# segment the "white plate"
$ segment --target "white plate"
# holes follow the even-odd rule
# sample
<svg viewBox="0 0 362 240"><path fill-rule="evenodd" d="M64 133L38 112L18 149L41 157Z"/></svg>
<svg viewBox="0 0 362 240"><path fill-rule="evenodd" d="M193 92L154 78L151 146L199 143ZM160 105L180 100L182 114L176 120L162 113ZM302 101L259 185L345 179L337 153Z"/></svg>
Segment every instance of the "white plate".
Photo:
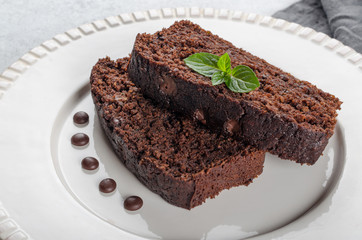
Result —
<svg viewBox="0 0 362 240"><path fill-rule="evenodd" d="M257 239L283 238L304 239L339 239L344 238L355 239L362 236L362 164L360 151L362 131L360 101L360 92L362 72L362 57L351 49L321 33L281 20L233 11L194 8L188 9L173 9L153 10L111 17L76 28L59 35L35 48L15 63L0 76L0 163L0 237L8 239L140 239L144 238L185 239L239 239L249 237ZM338 118L336 130L321 158L314 166L303 166L267 155L263 174L247 187L239 187L224 191L217 197L190 211L169 205L138 182L136 178L126 170L113 153L99 126L90 96L88 82L91 69L98 59L107 55L114 59L129 55L135 37L138 32L153 32L169 25L180 18L189 18L203 27L302 79L308 80L328 92L335 94L344 102ZM143 208L133 213L123 210L123 199L130 195L140 195L144 201ZM98 192L98 183L105 177L114 178L118 184L117 191L108 197ZM80 160L86 156L94 156L100 160L100 169L93 173L85 173L80 166ZM77 132L87 133L90 137L89 147L76 149L70 145L70 137ZM88 112L90 116L90 123L81 129L72 123L72 114L81 110Z"/></svg>

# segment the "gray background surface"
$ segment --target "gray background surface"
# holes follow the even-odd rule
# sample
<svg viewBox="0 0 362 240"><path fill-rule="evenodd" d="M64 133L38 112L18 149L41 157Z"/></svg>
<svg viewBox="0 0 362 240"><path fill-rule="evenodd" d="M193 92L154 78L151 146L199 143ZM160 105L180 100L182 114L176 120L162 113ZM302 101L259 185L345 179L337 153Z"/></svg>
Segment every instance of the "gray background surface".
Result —
<svg viewBox="0 0 362 240"><path fill-rule="evenodd" d="M257 13L265 15L272 15L277 11L283 9L298 1L296 0L194 0L90 0L0 0L0 73L19 58L31 49L37 46L56 35L83 24L107 17L124 13L150 9L157 9L165 7L191 7L195 6L202 7L222 8Z"/></svg>

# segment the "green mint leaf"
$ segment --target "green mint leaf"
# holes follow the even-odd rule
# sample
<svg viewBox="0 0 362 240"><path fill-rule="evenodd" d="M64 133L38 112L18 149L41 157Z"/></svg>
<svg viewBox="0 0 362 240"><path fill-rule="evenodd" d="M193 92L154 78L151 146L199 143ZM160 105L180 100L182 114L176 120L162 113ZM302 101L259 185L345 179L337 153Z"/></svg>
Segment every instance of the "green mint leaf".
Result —
<svg viewBox="0 0 362 240"><path fill-rule="evenodd" d="M224 83L227 77L231 78L230 77L227 73L220 71L219 71L213 74L211 79L212 85L218 85Z"/></svg>
<svg viewBox="0 0 362 240"><path fill-rule="evenodd" d="M219 70L218 66L219 56L208 53L196 53L184 59L185 64L193 70L203 75L208 77L212 77L213 74Z"/></svg>
<svg viewBox="0 0 362 240"><path fill-rule="evenodd" d="M225 82L229 89L234 92L243 93L249 92L255 89L260 86L258 79L252 69L246 66L240 65L231 70L231 81L227 81Z"/></svg>
<svg viewBox="0 0 362 240"><path fill-rule="evenodd" d="M204 76L211 77L212 85L218 85L224 83L231 91L241 93L246 93L251 91L255 89L260 86L258 79L252 69L246 66L242 65L238 66L231 70L231 61L227 52L220 57L209 53L196 53L184 59L185 64L193 70Z"/></svg>
<svg viewBox="0 0 362 240"><path fill-rule="evenodd" d="M229 56L228 53L226 53L222 55L218 61L217 64L220 70L225 72L227 73L231 73L231 61Z"/></svg>

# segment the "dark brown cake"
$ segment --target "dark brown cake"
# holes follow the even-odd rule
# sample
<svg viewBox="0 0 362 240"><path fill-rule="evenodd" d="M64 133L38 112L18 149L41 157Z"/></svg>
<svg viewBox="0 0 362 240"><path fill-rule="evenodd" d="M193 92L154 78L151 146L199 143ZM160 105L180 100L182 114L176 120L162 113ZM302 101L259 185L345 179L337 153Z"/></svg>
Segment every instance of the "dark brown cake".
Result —
<svg viewBox="0 0 362 240"><path fill-rule="evenodd" d="M225 134L244 141L260 149L268 151L282 158L294 160L299 163L314 164L322 153L333 133L336 122L336 110L340 108L341 103L336 97L319 89L308 82L297 79L290 74L243 50L235 47L229 42L203 29L189 21L180 21L168 28L153 34L137 34L128 71L131 79L147 96L169 108L195 118L213 129L217 129ZM186 66L183 60L187 57L198 52L207 52L221 56L226 52L230 55L232 67L239 65L246 65L253 69L260 82L260 87L248 93L235 93L231 91L223 84L216 86L212 86L210 79L195 72Z"/></svg>
<svg viewBox="0 0 362 240"><path fill-rule="evenodd" d="M100 60L93 68L90 79L92 95L101 124L115 151L128 169L147 187L170 203L183 208L190 209L203 203L207 198L216 196L221 190L240 185L247 185L262 172L265 152L260 151L227 137L219 136L195 122L187 118L178 116L164 109L157 107L149 100L144 98L140 91L128 78L126 70L129 59L125 58L115 62L106 57Z"/></svg>

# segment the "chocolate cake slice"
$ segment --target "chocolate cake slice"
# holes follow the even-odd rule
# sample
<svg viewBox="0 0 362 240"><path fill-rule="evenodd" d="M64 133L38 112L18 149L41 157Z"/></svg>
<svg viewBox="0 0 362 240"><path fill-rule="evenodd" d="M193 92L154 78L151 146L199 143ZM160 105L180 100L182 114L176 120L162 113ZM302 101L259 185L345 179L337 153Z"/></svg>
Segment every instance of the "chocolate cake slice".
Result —
<svg viewBox="0 0 362 240"><path fill-rule="evenodd" d="M260 149L268 151L284 159L290 159L300 163L314 164L322 153L329 139L333 135L337 114L336 110L340 109L341 102L334 96L319 89L315 86L308 82L300 80L263 60L243 50L189 21L184 20L175 23L170 27L152 34L137 34L128 70L131 79L147 96L169 108L194 118L212 129L216 129L225 134L244 141ZM220 56L226 52L230 55L232 67L239 65L246 65L254 71L260 82L260 87L248 93L236 93L229 90L224 84L213 86L209 78L203 76L193 71L185 65L184 59L197 52L207 52Z"/></svg>
<svg viewBox="0 0 362 240"><path fill-rule="evenodd" d="M140 91L128 78L126 71L129 59L127 58L120 59L115 62L106 57L100 60L93 68L90 79L92 96L102 126L116 153L128 169L147 187L170 203L183 208L190 209L201 204L209 197L214 198L221 190L241 185L248 185L252 180L262 173L265 153L227 137L212 132L196 122L184 117L179 116L156 106L149 99L145 99Z"/></svg>

